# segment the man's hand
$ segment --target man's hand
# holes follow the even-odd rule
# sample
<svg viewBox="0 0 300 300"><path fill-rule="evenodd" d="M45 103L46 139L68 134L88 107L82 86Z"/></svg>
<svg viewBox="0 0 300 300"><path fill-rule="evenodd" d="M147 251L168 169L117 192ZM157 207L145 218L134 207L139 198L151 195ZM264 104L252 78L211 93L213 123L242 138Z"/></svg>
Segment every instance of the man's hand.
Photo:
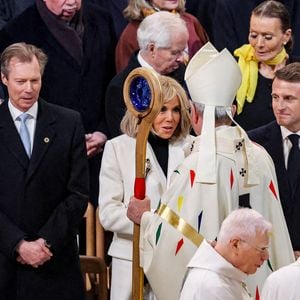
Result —
<svg viewBox="0 0 300 300"><path fill-rule="evenodd" d="M88 158L92 157L97 154L103 151L103 147L107 139L106 135L98 131L94 131L96 132L90 133L85 135L86 141L87 154Z"/></svg>
<svg viewBox="0 0 300 300"><path fill-rule="evenodd" d="M300 256L300 251L299 250L295 250L294 253L296 261Z"/></svg>
<svg viewBox="0 0 300 300"><path fill-rule="evenodd" d="M150 205L150 200L147 196L142 200L140 200L132 196L129 203L127 211L127 217L132 221L137 224L140 224L143 213L147 211L150 211L151 206Z"/></svg>
<svg viewBox="0 0 300 300"><path fill-rule="evenodd" d="M17 256L17 261L22 264L27 264L32 266L36 268L42 265L47 261L50 260L53 255L49 248L45 245L45 240L41 238L40 239L33 241L29 242L24 240L21 241L16 249L19 254L18 258Z"/></svg>

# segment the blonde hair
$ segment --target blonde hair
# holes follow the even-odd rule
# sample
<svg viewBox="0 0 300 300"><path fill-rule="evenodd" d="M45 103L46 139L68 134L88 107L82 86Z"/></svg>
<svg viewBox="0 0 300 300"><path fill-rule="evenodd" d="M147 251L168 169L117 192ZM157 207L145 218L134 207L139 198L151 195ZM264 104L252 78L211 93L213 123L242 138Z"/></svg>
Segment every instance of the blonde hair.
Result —
<svg viewBox="0 0 300 300"><path fill-rule="evenodd" d="M190 131L191 125L190 116L189 112L190 106L186 93L179 83L174 79L167 76L159 75L159 79L162 89L162 96L164 100L164 104L176 97L178 98L180 107L180 121L171 139L174 140L185 137ZM138 130L139 123L139 119L132 114L129 110L127 110L121 122L121 131L131 137L136 137Z"/></svg>
<svg viewBox="0 0 300 300"><path fill-rule="evenodd" d="M130 0L128 1L128 5L123 11L123 13L124 17L130 21L135 20L141 21L144 17L143 13L143 9L153 9L153 7L151 4L151 0ZM177 9L176 9L178 13L183 13L185 10L185 0L179 0L179 3Z"/></svg>

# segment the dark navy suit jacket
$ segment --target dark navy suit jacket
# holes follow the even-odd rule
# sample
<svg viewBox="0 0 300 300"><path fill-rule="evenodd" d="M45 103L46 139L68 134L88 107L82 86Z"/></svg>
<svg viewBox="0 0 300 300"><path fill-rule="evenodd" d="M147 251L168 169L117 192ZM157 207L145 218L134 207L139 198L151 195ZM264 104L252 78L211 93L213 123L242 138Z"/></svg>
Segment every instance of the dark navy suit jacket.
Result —
<svg viewBox="0 0 300 300"><path fill-rule="evenodd" d="M88 169L83 126L80 118L79 113L46 102L39 99L39 104L31 159L28 158L6 102L0 105L0 252L0 296L2 300L17 299L35 299L39 300L66 299L73 299L80 300L84 298L82 276L80 271L76 233L86 208L88 199ZM54 254L51 260L38 268L34 268L16 262L15 246L23 239L34 240L41 237L48 241Z"/></svg>
<svg viewBox="0 0 300 300"><path fill-rule="evenodd" d="M279 188L280 197L289 232L294 250L300 250L300 174L298 174L298 183L296 191L292 192L289 185L287 171L285 167L283 150L282 137L280 127L274 120L273 122L255 129L248 132L249 138L261 145L265 148L272 158L274 162Z"/></svg>

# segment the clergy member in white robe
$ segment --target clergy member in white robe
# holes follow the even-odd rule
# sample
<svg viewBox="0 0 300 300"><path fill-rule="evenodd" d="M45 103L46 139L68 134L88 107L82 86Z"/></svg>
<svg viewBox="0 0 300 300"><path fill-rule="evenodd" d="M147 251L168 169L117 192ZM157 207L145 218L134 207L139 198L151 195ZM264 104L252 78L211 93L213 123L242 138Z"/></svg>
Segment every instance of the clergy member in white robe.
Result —
<svg viewBox="0 0 300 300"><path fill-rule="evenodd" d="M245 283L246 275L254 274L257 270L269 256L268 251L269 235L272 225L261 216L257 211L247 208L243 208L234 211L223 221L217 241L214 247L205 240L202 243L191 260L188 265L188 271L182 291L180 300L246 300L253 299L250 294Z"/></svg>
<svg viewBox="0 0 300 300"><path fill-rule="evenodd" d="M189 274L182 291L180 300L248 300L253 299L247 289L245 282L247 275L235 267L218 254L206 240L204 240L188 265L191 270L188 274Z"/></svg>
<svg viewBox="0 0 300 300"><path fill-rule="evenodd" d="M298 258L297 261L274 272L266 279L262 292L260 300L300 300L300 258Z"/></svg>
<svg viewBox="0 0 300 300"><path fill-rule="evenodd" d="M270 257L268 263L264 264L256 274L248 278L249 288L253 294L259 294L261 286L265 278L274 270L293 262L294 258L290 240L280 202L274 166L270 157L263 147L251 142L242 128L229 126L232 119L231 111L234 110L232 103L241 81L241 75L238 65L230 53L225 49L219 53L211 44L207 44L199 50L188 65L185 76L186 81L192 101L192 122L194 130L198 136L191 147L191 153L179 166L171 178L170 186L161 199L161 204L156 214L145 212L140 220L141 226L140 246L141 252L141 264L158 300L178 299L184 276L186 272L188 263L204 238L214 240L217 236L222 222L231 211L240 207L250 207L258 211L273 224L273 228L270 246ZM131 207L137 200L133 198L127 213L130 218ZM221 117L215 119L216 110L221 111Z"/></svg>

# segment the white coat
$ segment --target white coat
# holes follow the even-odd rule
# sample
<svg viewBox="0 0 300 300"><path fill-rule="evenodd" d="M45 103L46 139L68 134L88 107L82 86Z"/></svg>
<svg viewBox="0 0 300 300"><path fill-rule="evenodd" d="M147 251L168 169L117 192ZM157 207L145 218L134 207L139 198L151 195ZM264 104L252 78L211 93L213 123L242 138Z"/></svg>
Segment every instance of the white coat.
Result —
<svg viewBox="0 0 300 300"><path fill-rule="evenodd" d="M247 275L235 267L225 259L208 244L205 239L189 263L188 266L189 269L187 275L181 294L180 300L248 300L253 299L249 293L245 284L244 281L246 279Z"/></svg>
<svg viewBox="0 0 300 300"><path fill-rule="evenodd" d="M108 254L114 258L125 260L121 263L120 270L114 270L114 265L112 272L119 278L123 278L122 281L127 281L122 292L121 284L115 287L118 291L118 300L125 299L130 299L125 295L131 295L131 271L132 249L133 223L127 218L127 207L131 197L134 193L135 169L135 150L136 140L126 135L122 135L108 141L105 146L100 174L100 181L99 212L100 221L105 229L114 232L113 240L109 248ZM147 144L146 158L150 164L150 169L146 178L146 194L151 200L151 206L152 210L156 210L162 194L168 186L170 177L176 167L184 158L184 145L189 143L193 137L189 137L169 144L168 177L165 176L157 160L150 144ZM127 268L125 265L127 260Z"/></svg>

